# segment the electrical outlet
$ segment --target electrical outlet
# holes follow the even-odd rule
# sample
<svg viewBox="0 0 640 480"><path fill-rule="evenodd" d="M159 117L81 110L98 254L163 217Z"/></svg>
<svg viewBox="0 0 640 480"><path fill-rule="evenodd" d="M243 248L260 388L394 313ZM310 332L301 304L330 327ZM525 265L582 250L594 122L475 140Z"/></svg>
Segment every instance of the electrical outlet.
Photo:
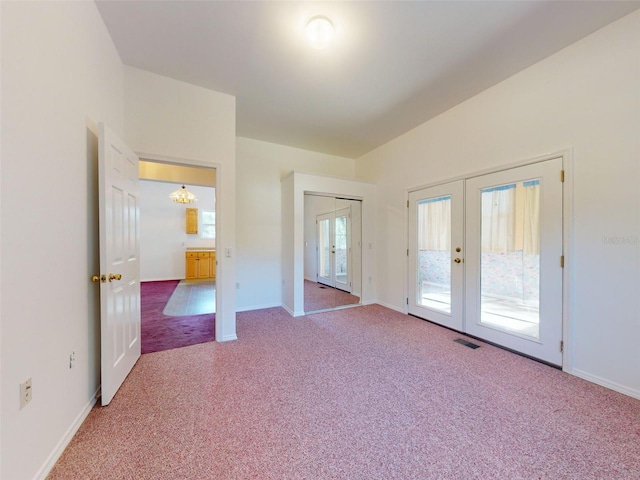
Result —
<svg viewBox="0 0 640 480"><path fill-rule="evenodd" d="M225 258L232 258L232 249L230 248L225 248Z"/></svg>
<svg viewBox="0 0 640 480"><path fill-rule="evenodd" d="M75 352L71 352L70 356L69 357L69 369L70 369L74 368L75 364L76 357L75 356Z"/></svg>
<svg viewBox="0 0 640 480"><path fill-rule="evenodd" d="M20 407L21 409L27 405L32 399L32 380L30 376L29 378L20 384Z"/></svg>

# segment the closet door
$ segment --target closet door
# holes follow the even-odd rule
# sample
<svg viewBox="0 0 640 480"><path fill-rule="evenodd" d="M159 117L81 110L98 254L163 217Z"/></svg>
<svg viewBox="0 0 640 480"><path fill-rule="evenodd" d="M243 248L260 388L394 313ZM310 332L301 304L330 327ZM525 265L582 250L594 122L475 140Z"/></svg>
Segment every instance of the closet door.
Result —
<svg viewBox="0 0 640 480"><path fill-rule="evenodd" d="M319 283L333 287L335 286L335 271L334 267L335 245L333 240L334 234L334 225L335 213L326 213L328 214L318 215L316 220L317 236L318 260L317 279Z"/></svg>
<svg viewBox="0 0 640 480"><path fill-rule="evenodd" d="M464 256L463 247L464 241L464 182L463 180L414 191L409 194L409 285L408 312L414 315L457 330L463 330L463 312Z"/></svg>

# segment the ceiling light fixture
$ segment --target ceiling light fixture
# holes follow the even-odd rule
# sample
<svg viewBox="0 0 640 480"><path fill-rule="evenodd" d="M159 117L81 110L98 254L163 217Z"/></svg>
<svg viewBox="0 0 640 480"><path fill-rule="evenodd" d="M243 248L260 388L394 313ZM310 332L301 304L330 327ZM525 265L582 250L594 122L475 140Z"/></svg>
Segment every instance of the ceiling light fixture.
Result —
<svg viewBox="0 0 640 480"><path fill-rule="evenodd" d="M173 202L183 204L190 204L198 201L195 195L186 189L185 184L181 188L171 193L169 197Z"/></svg>
<svg viewBox="0 0 640 480"><path fill-rule="evenodd" d="M331 44L334 37L334 27L331 21L326 16L316 16L311 18L307 24L305 29L305 33L307 40L312 47L316 49L323 49L327 47Z"/></svg>

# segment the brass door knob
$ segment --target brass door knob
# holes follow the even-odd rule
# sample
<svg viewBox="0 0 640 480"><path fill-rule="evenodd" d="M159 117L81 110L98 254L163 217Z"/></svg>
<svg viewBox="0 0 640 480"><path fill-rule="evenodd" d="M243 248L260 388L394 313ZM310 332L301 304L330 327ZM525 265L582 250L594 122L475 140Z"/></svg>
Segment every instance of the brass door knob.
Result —
<svg viewBox="0 0 640 480"><path fill-rule="evenodd" d="M95 282L106 283L106 275L102 274L104 275L93 275L91 278L92 282Z"/></svg>
<svg viewBox="0 0 640 480"><path fill-rule="evenodd" d="M461 258L456 258L455 257L454 262L459 264L460 262L461 264L462 260Z"/></svg>
<svg viewBox="0 0 640 480"><path fill-rule="evenodd" d="M121 274L109 274L109 282L112 282L114 280L121 280L122 276Z"/></svg>

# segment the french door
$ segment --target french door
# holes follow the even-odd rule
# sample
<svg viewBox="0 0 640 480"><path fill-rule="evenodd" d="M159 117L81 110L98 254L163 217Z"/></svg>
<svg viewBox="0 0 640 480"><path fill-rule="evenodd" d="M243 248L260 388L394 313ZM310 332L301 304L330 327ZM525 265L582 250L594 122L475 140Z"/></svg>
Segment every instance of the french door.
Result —
<svg viewBox="0 0 640 480"><path fill-rule="evenodd" d="M412 220L409 224L409 249L411 260L409 264L409 298L408 307L409 313L456 330L463 331L463 302L464 268L462 261L464 241L463 227L464 195L464 181L461 180L409 193L409 215Z"/></svg>
<svg viewBox="0 0 640 480"><path fill-rule="evenodd" d="M350 206L328 213L317 216L318 273L318 282L350 293L352 288L351 275L351 221Z"/></svg>
<svg viewBox="0 0 640 480"><path fill-rule="evenodd" d="M410 282L409 312L415 315L557 365L562 365L561 341L562 337L562 184L560 178L562 157L421 190L410 193L409 266Z"/></svg>

